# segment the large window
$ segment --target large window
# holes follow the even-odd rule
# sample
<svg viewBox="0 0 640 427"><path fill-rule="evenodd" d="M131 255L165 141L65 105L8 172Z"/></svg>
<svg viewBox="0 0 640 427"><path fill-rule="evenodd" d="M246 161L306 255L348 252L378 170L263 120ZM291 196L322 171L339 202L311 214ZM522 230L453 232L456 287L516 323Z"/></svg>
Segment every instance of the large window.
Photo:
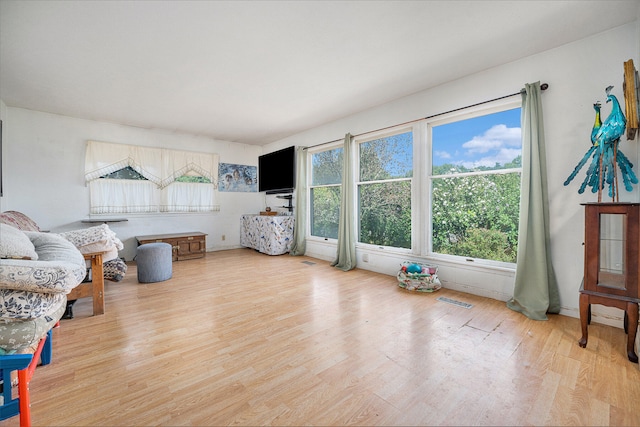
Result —
<svg viewBox="0 0 640 427"><path fill-rule="evenodd" d="M312 236L337 239L338 235L339 215L343 161L343 147L321 151L311 154L310 195L310 232Z"/></svg>
<svg viewBox="0 0 640 427"><path fill-rule="evenodd" d="M456 261L478 261L485 266L508 267L506 263L516 263L517 250L522 153L520 100L515 97L426 119L384 130L356 136L353 142L353 182L355 215L350 225L357 231L357 243L360 250L376 250ZM309 196L309 223L311 237L337 238L343 164L343 148L334 144L321 148L316 147L310 151Z"/></svg>
<svg viewBox="0 0 640 427"><path fill-rule="evenodd" d="M432 169L430 178L431 198L432 249L434 253L455 255L469 258L508 262L516 262L517 249L521 164L521 148L520 107L463 119L434 124L431 128L431 147Z"/></svg>
<svg viewBox="0 0 640 427"><path fill-rule="evenodd" d="M411 221L411 188L413 172L413 130L404 130L397 133L371 140L358 141L359 176L358 187L359 242L374 245L410 249L412 232Z"/></svg>

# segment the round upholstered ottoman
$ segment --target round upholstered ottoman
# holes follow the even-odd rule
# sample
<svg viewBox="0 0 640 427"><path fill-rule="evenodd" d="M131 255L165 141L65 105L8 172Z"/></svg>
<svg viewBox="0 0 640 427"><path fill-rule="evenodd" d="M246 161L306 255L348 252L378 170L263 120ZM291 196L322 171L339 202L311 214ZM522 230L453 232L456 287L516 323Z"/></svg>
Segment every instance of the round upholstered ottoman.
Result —
<svg viewBox="0 0 640 427"><path fill-rule="evenodd" d="M172 249L171 245L167 243L158 242L154 243L143 244L137 247L136 261L137 267L137 275L139 283L151 283L164 281L172 278Z"/></svg>

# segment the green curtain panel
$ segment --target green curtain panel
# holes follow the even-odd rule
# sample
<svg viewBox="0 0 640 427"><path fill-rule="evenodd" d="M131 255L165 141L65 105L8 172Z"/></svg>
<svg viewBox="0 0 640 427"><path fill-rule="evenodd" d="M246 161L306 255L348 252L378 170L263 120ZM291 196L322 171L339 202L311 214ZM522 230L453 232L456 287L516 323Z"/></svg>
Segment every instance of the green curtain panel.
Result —
<svg viewBox="0 0 640 427"><path fill-rule="evenodd" d="M347 133L344 140L343 159L343 167L340 210L339 219L338 236L337 255L336 259L331 265L344 271L348 271L356 267L355 236L354 223L355 213L353 212L354 198L353 189L354 185L352 161L352 135Z"/></svg>
<svg viewBox="0 0 640 427"><path fill-rule="evenodd" d="M559 314L560 308L559 293L556 278L551 259L548 202L547 175L540 82L526 85L522 93L523 102L522 113L522 170L518 249L513 298L506 303L508 307L523 314L532 320L547 320L547 313Z"/></svg>
<svg viewBox="0 0 640 427"><path fill-rule="evenodd" d="M306 147L298 147L296 153L296 180L295 203L294 213L295 217L295 222L292 246L290 250L290 255L297 256L304 255L306 250L306 241L305 237L306 229L307 191L307 151Z"/></svg>

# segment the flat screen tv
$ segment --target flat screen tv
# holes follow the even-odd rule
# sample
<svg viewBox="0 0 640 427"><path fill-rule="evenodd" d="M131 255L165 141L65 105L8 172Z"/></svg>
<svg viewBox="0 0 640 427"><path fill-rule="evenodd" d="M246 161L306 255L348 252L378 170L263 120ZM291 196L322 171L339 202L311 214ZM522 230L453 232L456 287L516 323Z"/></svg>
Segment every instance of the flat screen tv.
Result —
<svg viewBox="0 0 640 427"><path fill-rule="evenodd" d="M258 179L259 191L269 194L273 194L292 193L295 187L295 177L296 173L295 160L295 145L287 148L283 149L260 156L258 160Z"/></svg>

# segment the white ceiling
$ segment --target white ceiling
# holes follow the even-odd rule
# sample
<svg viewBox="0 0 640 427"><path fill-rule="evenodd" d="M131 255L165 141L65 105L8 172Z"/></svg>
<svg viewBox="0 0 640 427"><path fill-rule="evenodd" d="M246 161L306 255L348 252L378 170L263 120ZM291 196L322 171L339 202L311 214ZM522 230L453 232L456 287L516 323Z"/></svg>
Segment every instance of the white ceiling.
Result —
<svg viewBox="0 0 640 427"><path fill-rule="evenodd" d="M208 136L220 140L262 145L372 107L486 69L559 46L639 19L640 0L626 1L164 1L28 1L0 0L0 98L6 105L95 120Z"/></svg>

